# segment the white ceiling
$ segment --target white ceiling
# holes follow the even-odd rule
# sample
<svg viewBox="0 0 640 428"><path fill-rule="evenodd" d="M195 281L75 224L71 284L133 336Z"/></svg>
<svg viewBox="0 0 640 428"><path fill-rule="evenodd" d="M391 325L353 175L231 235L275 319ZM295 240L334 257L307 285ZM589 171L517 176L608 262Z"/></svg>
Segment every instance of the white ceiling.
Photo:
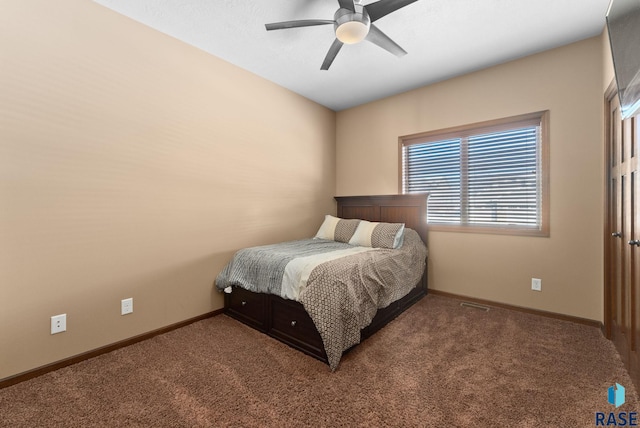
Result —
<svg viewBox="0 0 640 428"><path fill-rule="evenodd" d="M290 29L266 32L264 23L303 19L331 19L339 4L334 0L93 0L133 19L203 50L337 111L507 61L597 35L604 29L608 0L419 0L376 21L378 27L409 53L400 59L368 42L344 46L328 71L321 71L320 66L335 36L332 25ZM365 5L373 0L364 0Z"/></svg>

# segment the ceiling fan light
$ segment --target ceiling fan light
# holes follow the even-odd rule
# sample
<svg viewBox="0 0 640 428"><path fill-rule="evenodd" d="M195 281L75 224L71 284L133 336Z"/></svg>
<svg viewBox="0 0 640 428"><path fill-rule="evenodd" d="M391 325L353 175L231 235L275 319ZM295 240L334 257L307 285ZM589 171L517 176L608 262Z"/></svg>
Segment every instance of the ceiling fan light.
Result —
<svg viewBox="0 0 640 428"><path fill-rule="evenodd" d="M343 23L337 27L335 32L337 39L346 44L354 44L360 42L365 39L369 31L369 23L365 23L357 21L349 21Z"/></svg>

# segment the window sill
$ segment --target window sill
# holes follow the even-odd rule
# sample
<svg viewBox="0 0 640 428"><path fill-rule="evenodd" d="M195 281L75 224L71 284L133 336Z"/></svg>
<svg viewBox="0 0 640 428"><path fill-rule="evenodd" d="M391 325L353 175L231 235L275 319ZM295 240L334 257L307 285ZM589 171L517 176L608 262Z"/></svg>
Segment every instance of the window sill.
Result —
<svg viewBox="0 0 640 428"><path fill-rule="evenodd" d="M550 237L549 229L544 227L542 229L526 228L503 227L467 225L450 225L434 223L428 223L428 230L431 231L444 232L465 233L488 234L510 235L515 236L540 237Z"/></svg>

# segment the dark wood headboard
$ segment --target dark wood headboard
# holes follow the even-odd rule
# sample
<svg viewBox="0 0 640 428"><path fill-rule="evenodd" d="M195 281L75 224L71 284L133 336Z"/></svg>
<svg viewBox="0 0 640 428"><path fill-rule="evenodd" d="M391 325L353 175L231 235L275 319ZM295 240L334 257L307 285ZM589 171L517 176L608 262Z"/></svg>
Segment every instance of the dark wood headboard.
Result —
<svg viewBox="0 0 640 428"><path fill-rule="evenodd" d="M423 242L427 243L427 204L428 194L423 193L420 194L382 195L366 196L336 196L337 206L337 216L341 218L354 218L377 222L404 223L406 227L416 230L421 237Z"/></svg>

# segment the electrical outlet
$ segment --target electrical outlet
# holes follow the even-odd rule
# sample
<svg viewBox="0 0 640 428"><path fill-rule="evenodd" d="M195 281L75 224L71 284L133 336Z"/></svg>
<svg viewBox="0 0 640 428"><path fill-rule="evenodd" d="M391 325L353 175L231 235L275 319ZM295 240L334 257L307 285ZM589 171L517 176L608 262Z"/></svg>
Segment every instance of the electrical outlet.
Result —
<svg viewBox="0 0 640 428"><path fill-rule="evenodd" d="M541 291L541 279L536 278L532 278L531 283L531 289L534 291Z"/></svg>
<svg viewBox="0 0 640 428"><path fill-rule="evenodd" d="M61 333L62 332L66 331L66 314L59 314L61 315L52 316L51 319L51 334Z"/></svg>
<svg viewBox="0 0 640 428"><path fill-rule="evenodd" d="M133 300L132 298L129 298L121 300L121 315L124 315L129 314L133 312Z"/></svg>

